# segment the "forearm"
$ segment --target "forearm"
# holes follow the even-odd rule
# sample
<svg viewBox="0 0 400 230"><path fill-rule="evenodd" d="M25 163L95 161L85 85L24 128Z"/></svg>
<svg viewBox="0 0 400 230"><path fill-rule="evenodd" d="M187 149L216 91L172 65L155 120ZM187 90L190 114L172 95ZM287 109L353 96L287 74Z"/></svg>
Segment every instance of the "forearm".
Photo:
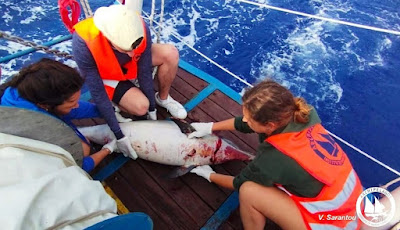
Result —
<svg viewBox="0 0 400 230"><path fill-rule="evenodd" d="M210 174L210 181L222 187L227 188L232 190L234 189L233 184L234 177L229 175L225 175L217 173L214 173Z"/></svg>
<svg viewBox="0 0 400 230"><path fill-rule="evenodd" d="M97 106L99 111L102 116L106 121L108 125L118 140L119 139L120 139L125 136L124 135L121 130L117 119L116 118L114 110L111 103L108 98L104 98L104 101L100 101L98 102L95 100Z"/></svg>
<svg viewBox="0 0 400 230"><path fill-rule="evenodd" d="M223 120L225 121L216 122L213 124L212 131L216 131L227 130L231 131L235 130L234 122L234 118L230 118L232 119Z"/></svg>
<svg viewBox="0 0 400 230"><path fill-rule="evenodd" d="M123 137L119 124L115 116L114 109L105 91L104 86L100 77L97 70L93 68L94 69L86 70L86 77L85 81L89 87L91 95L95 104L96 104L97 108L101 115L106 121L110 128L114 133L118 140Z"/></svg>
<svg viewBox="0 0 400 230"><path fill-rule="evenodd" d="M141 91L143 92L148 99L150 104L149 107L149 111L154 111L155 107L155 96L154 85L152 75L152 64L151 45L152 45L150 33L148 27L147 30L147 40L146 49L144 52L141 56L138 62L138 79Z"/></svg>
<svg viewBox="0 0 400 230"><path fill-rule="evenodd" d="M111 153L109 149L105 148L89 156L93 159L94 163L94 166L97 166L105 157Z"/></svg>

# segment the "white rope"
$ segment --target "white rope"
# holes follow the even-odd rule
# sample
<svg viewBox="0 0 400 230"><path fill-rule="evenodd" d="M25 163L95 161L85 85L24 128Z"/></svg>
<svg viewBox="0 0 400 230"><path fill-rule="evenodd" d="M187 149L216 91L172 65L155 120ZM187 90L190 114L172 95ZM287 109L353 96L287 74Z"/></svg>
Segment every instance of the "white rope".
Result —
<svg viewBox="0 0 400 230"><path fill-rule="evenodd" d="M400 177L398 178L397 178L393 180L382 186L381 187L385 189L387 189L392 185L396 183L400 182Z"/></svg>
<svg viewBox="0 0 400 230"><path fill-rule="evenodd" d="M250 87L253 87L253 85L249 83L245 80L236 75L216 62L209 58L205 55L184 41L180 35L174 32L170 33L176 38L182 42L191 49L207 60L235 78ZM396 170L376 159L365 152L346 141L338 136L327 130L328 133L344 144L373 161L378 164L397 175L400 176L400 172Z"/></svg>
<svg viewBox="0 0 400 230"><path fill-rule="evenodd" d="M396 35L400 35L400 31L397 31L385 29L369 26L353 23L339 20L335 19L327 18L315 15L305 13L297 11L289 10L284 8L276 7L265 4L258 3L246 0L237 0L237 1L266 8L270 9L284 12L292 14L299 15L311 18L319 19L320 20L332 22L334 23L346 25L354 27L366 29L381 32L388 33Z"/></svg>
<svg viewBox="0 0 400 230"><path fill-rule="evenodd" d="M164 8L165 0L161 0L161 11L160 15L159 24L158 24L159 26L157 34L157 43L160 43L160 39L161 33L163 22L164 12Z"/></svg>
<svg viewBox="0 0 400 230"><path fill-rule="evenodd" d="M93 13L87 0L80 0L81 5L84 11L85 17L86 18L90 17L94 14Z"/></svg>
<svg viewBox="0 0 400 230"><path fill-rule="evenodd" d="M152 4L151 13L149 17L148 18L150 22L150 28L154 31L155 31L153 27L153 23L155 11L155 0L152 0Z"/></svg>
<svg viewBox="0 0 400 230"><path fill-rule="evenodd" d="M397 175L400 176L400 172L394 169L378 160L371 156L365 152L354 146L348 142L336 135L327 130L327 132L338 140L345 144L349 147L363 155L376 163L387 169Z"/></svg>

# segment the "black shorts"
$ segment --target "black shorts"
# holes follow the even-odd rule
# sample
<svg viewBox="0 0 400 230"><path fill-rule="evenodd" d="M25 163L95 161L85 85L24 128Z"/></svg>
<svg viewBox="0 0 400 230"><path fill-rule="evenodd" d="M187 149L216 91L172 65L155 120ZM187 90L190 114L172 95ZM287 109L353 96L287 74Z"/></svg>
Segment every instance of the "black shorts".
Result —
<svg viewBox="0 0 400 230"><path fill-rule="evenodd" d="M133 87L137 87L130 81L129 80L125 81L120 81L117 85L115 89L114 94L112 100L114 103L119 104L120 101L123 96L127 91Z"/></svg>

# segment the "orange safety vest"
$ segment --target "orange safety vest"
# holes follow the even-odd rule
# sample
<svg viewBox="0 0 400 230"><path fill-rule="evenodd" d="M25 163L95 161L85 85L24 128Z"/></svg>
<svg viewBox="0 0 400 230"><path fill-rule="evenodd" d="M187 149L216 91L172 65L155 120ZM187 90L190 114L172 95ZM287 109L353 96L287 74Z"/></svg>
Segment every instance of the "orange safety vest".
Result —
<svg viewBox="0 0 400 230"><path fill-rule="evenodd" d="M340 147L320 124L317 124L299 132L283 133L271 136L264 140L271 144L277 149L295 160L309 173L325 185L321 190L320 194L313 198L300 197L289 193L290 197L294 200L300 211L308 229L339 229L343 228L350 229L359 229L361 223L356 214L356 204L358 196L362 193L362 186L358 177L345 153Z"/></svg>
<svg viewBox="0 0 400 230"><path fill-rule="evenodd" d="M120 65L114 53L110 43L106 38L99 30L95 25L92 18L88 18L82 21L81 21L74 26L76 33L84 40L88 47L96 63L100 76L104 80L114 80L119 81L132 80L137 77L137 63L141 55L145 51L147 42L146 35L146 28L143 20L142 20L144 31L144 35L143 39L136 49L134 49L134 55L131 60L122 67L127 68L127 72L128 73L124 74ZM110 100L111 100L114 94L115 88L104 84L105 89Z"/></svg>

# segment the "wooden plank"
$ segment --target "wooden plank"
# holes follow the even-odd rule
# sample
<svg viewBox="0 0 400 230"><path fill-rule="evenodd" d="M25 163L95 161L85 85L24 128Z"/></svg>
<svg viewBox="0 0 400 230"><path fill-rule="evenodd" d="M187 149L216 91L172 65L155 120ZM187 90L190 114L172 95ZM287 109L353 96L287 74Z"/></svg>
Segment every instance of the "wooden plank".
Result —
<svg viewBox="0 0 400 230"><path fill-rule="evenodd" d="M219 226L218 230L234 230L238 229L238 227L233 225L229 222L225 221L222 225Z"/></svg>
<svg viewBox="0 0 400 230"><path fill-rule="evenodd" d="M117 196L123 203L127 207L130 212L142 212L148 214L152 218L153 222L156 226L166 226L171 223L169 223L164 220L161 213L160 214L156 207L152 206L144 199L143 199L142 195L137 193L134 188L130 185L126 179L119 174L121 173L115 173L117 174L111 177L106 180L107 185L112 188L114 192Z"/></svg>
<svg viewBox="0 0 400 230"><path fill-rule="evenodd" d="M242 230L243 228L243 226L241 220L239 208L232 212L232 213L226 221L220 226L219 230L222 229L233 227L233 229L238 230Z"/></svg>
<svg viewBox="0 0 400 230"><path fill-rule="evenodd" d="M87 126L92 126L97 125L104 124L106 123L104 119L100 118L87 118L83 119L75 120L72 121L74 125L78 127Z"/></svg>
<svg viewBox="0 0 400 230"><path fill-rule="evenodd" d="M213 121L219 121L231 118L237 116L242 115L242 109L241 105L227 96L218 90L213 93L205 100L198 106L201 108L212 117L215 118ZM185 81L180 83L179 88L180 90L183 85L187 89L191 87L197 90L201 90L208 85L207 83L200 79L181 69L178 71L179 79ZM243 134L235 131L234 135L238 136L241 140L246 140L249 144L254 150L258 147L258 134ZM226 112L220 112L224 110Z"/></svg>
<svg viewBox="0 0 400 230"><path fill-rule="evenodd" d="M143 168L148 172L164 191L169 194L169 195L196 223L196 225L192 227L197 229L201 227L214 212L204 201L198 194L185 183L179 178L172 179L164 178L167 175L176 167L167 166L147 161L141 161L140 163ZM217 186L213 184L209 184L208 187ZM225 194L222 195L226 196Z"/></svg>
<svg viewBox="0 0 400 230"><path fill-rule="evenodd" d="M187 83L192 86L199 91L200 91L208 85L208 83L199 78L194 76L186 71L180 68L179 67L177 74L177 76L183 80Z"/></svg>
<svg viewBox="0 0 400 230"><path fill-rule="evenodd" d="M234 116L237 116L242 114L242 110L241 105L227 96L221 92L217 90L207 98L209 99L220 105L223 109L231 113L233 117ZM187 83L186 84L190 85L199 91L203 89L208 83L196 77L184 70L180 69L178 72L178 76ZM226 97L229 98L228 100L222 97Z"/></svg>
<svg viewBox="0 0 400 230"><path fill-rule="evenodd" d="M243 114L242 109L242 105L239 104L235 101L231 99L220 91L218 90L217 90L207 98L216 103L233 116L240 116Z"/></svg>
<svg viewBox="0 0 400 230"><path fill-rule="evenodd" d="M127 206L129 199L136 199L132 196L139 196L146 201L147 205L154 208L159 215L159 216L166 225L165 225L154 222L154 229L163 229L167 226L173 229L193 229L193 226L199 226L194 219L187 213L171 198L171 194L167 192L146 172L141 165L145 161L139 159L135 161L130 161L123 166L118 173L122 176L133 189L134 193L129 194L133 197L120 198L130 211L135 211L135 207ZM116 193L117 189L113 185L113 189ZM156 167L164 167L160 165Z"/></svg>
<svg viewBox="0 0 400 230"><path fill-rule="evenodd" d="M162 216L165 214L159 212L157 207L150 205L143 197L127 180L119 171L115 172L115 173L105 180L106 184L111 188L116 195L128 209L131 212L143 212L147 214L152 218L153 222L160 226L166 226L168 224ZM93 171L91 175L97 174L95 172L102 168L108 164L121 154L115 153L108 156L102 161L99 164Z"/></svg>

